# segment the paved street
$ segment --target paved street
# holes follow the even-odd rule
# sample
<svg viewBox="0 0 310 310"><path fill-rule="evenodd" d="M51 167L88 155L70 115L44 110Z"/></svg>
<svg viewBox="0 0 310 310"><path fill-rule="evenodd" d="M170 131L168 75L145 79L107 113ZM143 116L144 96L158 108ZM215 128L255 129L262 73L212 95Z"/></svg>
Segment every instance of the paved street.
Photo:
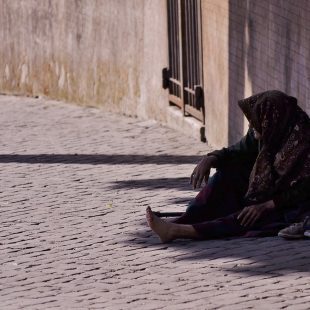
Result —
<svg viewBox="0 0 310 310"><path fill-rule="evenodd" d="M195 195L188 183L188 177L201 155L209 150L208 146L150 121L143 121L107 113L99 109L83 107L41 99L0 96L0 128L1 138L0 171L1 177L0 200L1 211L0 246L0 309L208 309L310 309L310 240L289 242L276 238L220 240L198 242L180 240L164 246L151 232L145 223L145 208L150 205L156 211L183 211L188 201Z"/></svg>

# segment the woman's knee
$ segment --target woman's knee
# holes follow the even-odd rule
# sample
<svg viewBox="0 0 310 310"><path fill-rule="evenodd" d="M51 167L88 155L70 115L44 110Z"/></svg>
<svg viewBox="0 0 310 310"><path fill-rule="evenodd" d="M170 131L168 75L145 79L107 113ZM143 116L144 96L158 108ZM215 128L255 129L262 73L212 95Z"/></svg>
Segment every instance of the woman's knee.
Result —
<svg viewBox="0 0 310 310"><path fill-rule="evenodd" d="M191 201L186 209L186 213L191 214L196 214L201 212L203 208L202 207L201 205L195 203L195 200Z"/></svg>

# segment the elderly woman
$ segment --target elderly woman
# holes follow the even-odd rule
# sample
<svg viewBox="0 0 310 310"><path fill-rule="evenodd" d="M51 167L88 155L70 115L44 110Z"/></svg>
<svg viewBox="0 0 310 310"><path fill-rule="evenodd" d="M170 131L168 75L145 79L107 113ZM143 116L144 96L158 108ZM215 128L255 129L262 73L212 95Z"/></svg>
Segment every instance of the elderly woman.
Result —
<svg viewBox="0 0 310 310"><path fill-rule="evenodd" d="M158 235L162 242L168 242L178 238L201 239L221 238L235 236L270 236L275 235L282 229L295 222L302 221L310 212L310 124L308 115L297 105L297 100L279 91L267 91L239 101L239 105L249 122L249 130L240 142L230 147L215 151L206 155L195 168L191 176L191 183L194 188L199 187L205 178L206 185L191 203L184 214L173 222L166 221L156 216L148 206L146 212L147 222L151 229ZM209 180L209 174L212 167L218 170Z"/></svg>

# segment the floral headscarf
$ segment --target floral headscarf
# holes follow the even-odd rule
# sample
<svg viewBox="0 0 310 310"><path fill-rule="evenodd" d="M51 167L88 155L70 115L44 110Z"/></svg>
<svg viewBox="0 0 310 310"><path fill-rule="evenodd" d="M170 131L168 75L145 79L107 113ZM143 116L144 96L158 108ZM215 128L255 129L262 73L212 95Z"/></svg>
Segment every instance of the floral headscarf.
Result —
<svg viewBox="0 0 310 310"><path fill-rule="evenodd" d="M279 91L274 90L263 92L237 102L250 123L262 136L261 141L262 146L250 175L249 186L245 199L252 202L263 202L273 198L274 194L287 189L302 179L310 177L310 123L308 115L297 105L297 99L289 96Z"/></svg>

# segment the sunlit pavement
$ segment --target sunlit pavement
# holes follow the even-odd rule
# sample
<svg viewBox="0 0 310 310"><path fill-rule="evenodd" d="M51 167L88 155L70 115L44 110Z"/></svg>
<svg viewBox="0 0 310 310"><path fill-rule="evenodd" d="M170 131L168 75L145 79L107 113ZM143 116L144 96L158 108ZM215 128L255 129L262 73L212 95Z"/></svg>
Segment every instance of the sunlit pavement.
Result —
<svg viewBox="0 0 310 310"><path fill-rule="evenodd" d="M150 206L157 211L184 211L187 202L196 195L188 183L188 177L201 156L210 150L207 146L177 132L160 126L152 121L143 121L107 113L99 109L83 107L41 99L1 96L0 101L1 152L0 157L1 189L0 290L0 309L238 309L310 309L310 240L293 241L289 242L278 238L221 240L197 242L180 240L164 246L151 232L145 223L145 207Z"/></svg>

